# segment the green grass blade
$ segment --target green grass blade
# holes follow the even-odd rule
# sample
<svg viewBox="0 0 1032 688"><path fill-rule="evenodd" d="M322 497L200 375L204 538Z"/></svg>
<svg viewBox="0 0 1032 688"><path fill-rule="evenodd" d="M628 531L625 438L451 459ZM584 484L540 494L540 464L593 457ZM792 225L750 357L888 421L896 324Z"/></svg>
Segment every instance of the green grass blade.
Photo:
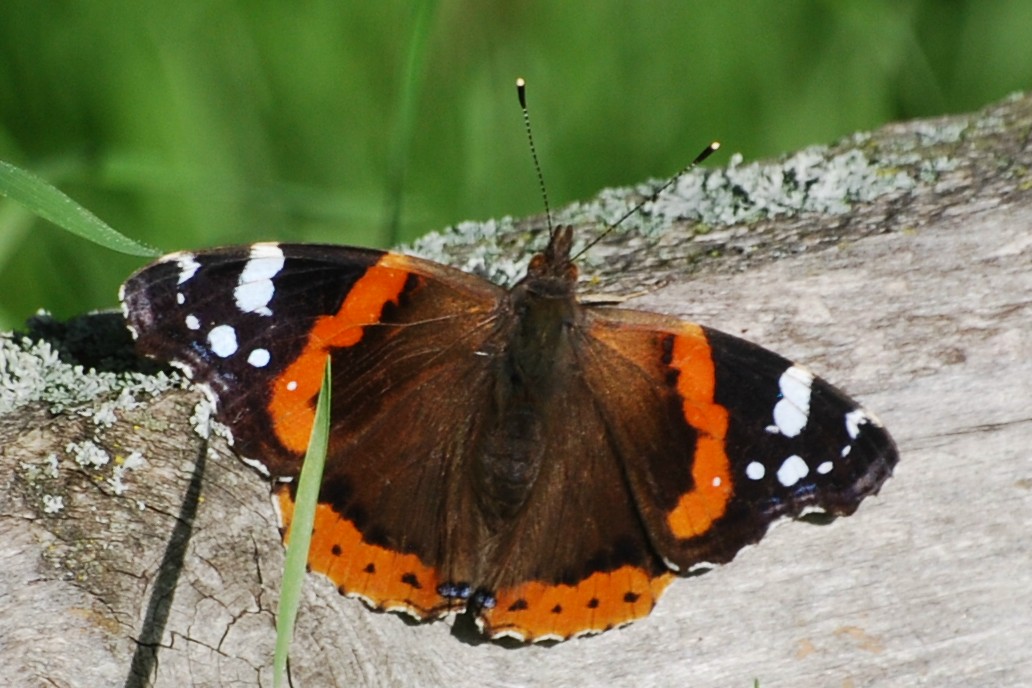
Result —
<svg viewBox="0 0 1032 688"><path fill-rule="evenodd" d="M6 196L41 217L72 233L87 239L97 244L124 254L148 257L153 257L161 254L157 250L128 238L112 228L55 187L35 175L0 160L0 195Z"/></svg>
<svg viewBox="0 0 1032 688"><path fill-rule="evenodd" d="M289 532L282 587L277 616L277 638L274 657L274 686L281 687L300 599L300 594L305 574L315 514L327 452L330 422L331 392L331 363L327 356L322 386L318 398L316 412L309 444L298 482L294 510Z"/></svg>
<svg viewBox="0 0 1032 688"><path fill-rule="evenodd" d="M432 22L437 6L437 0L422 0L415 5L415 18L409 40L404 70L402 75L399 112L391 137L388 166L386 204L387 230L389 245L395 245L401 241L401 228L406 170L408 166L412 140L415 132L418 98L421 91L426 54L426 44L432 28Z"/></svg>

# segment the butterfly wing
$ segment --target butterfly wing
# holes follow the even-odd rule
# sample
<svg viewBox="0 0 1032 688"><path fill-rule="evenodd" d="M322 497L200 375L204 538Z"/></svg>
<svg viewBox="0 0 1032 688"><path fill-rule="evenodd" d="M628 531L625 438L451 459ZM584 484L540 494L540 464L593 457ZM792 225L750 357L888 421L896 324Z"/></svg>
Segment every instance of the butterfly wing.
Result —
<svg viewBox="0 0 1032 688"><path fill-rule="evenodd" d="M490 556L491 566L480 585L491 594L473 610L483 632L490 637L509 637L524 641L562 640L573 636L601 632L647 615L672 576L649 540L631 493L618 445L613 444L607 419L601 412L587 377L594 373L578 366L572 348L564 345L555 355L552 382L548 389L534 388L535 418L539 424L532 441L538 453L540 470L520 511L512 516ZM626 418L629 427L635 420Z"/></svg>
<svg viewBox="0 0 1032 688"><path fill-rule="evenodd" d="M671 569L685 573L730 561L742 547L757 542L775 519L821 512L835 516L853 513L865 496L876 493L899 459L894 444L876 418L843 393L800 366L757 345L717 331L652 314L616 309L593 309L581 350L586 373L621 459L638 509L654 546Z"/></svg>
<svg viewBox="0 0 1032 688"><path fill-rule="evenodd" d="M423 619L465 602L461 591L440 590L445 581L470 579L476 553L460 543L473 541L471 509L461 478L484 402L469 390L486 389L494 358L480 347L490 347L505 292L482 279L426 261L384 252L333 246L260 244L251 247L173 254L133 275L123 287L123 307L142 354L177 363L214 394L220 420L231 428L237 452L256 461L275 477L293 477L298 472L312 424L325 356L333 361L333 402L329 452L309 562L312 569L327 574L345 594L362 597L374 607L403 610ZM277 498L285 530L293 513L293 483L278 488Z"/></svg>

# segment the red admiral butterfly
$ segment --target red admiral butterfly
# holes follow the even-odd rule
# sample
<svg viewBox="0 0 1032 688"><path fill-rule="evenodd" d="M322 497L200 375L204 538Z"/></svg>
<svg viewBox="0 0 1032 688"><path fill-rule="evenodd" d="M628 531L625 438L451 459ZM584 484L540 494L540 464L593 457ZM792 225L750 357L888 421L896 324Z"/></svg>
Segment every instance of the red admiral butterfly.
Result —
<svg viewBox="0 0 1032 688"><path fill-rule="evenodd" d="M450 267L395 253L331 245L260 244L172 254L137 272L122 286L123 309L141 353L180 366L215 397L219 419L231 429L237 450L276 479L296 477L306 448L326 355L333 360L333 404L329 451L309 560L311 570L326 574L344 594L362 598L373 608L407 612L421 621L467 610L487 636L537 641L599 632L647 615L674 575L687 575L731 560L742 547L758 541L775 519L817 513L849 515L887 479L898 459L893 441L874 416L800 365L736 337L664 315L577 302L571 227L557 227L520 282L508 290ZM291 519L295 481L275 487L284 533Z"/></svg>

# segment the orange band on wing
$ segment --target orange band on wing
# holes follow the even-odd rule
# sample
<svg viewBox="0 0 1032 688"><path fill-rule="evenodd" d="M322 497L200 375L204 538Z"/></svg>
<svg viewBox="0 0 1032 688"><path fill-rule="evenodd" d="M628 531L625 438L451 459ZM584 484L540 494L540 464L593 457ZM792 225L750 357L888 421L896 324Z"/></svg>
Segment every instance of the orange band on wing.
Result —
<svg viewBox="0 0 1032 688"><path fill-rule="evenodd" d="M667 524L676 537L684 539L705 533L714 521L723 515L732 492L732 484L729 461L725 449L725 440L728 427L728 411L714 400L716 381L715 369L709 344L702 329L695 325L687 325L674 339L671 366L679 371L677 389L683 400L683 412L685 419L697 432L697 436L692 468L694 489L681 497L677 505L667 516Z"/></svg>
<svg viewBox="0 0 1032 688"><path fill-rule="evenodd" d="M464 601L449 601L438 592L438 575L434 569L422 563L416 555L397 552L365 542L353 523L342 517L328 505L321 503L317 506L308 562L311 571L324 574L334 582L341 594L360 597L374 608L392 611L404 611L423 620L438 616L449 607L463 605ZM276 495L285 545L288 540L289 528L295 506L289 489L285 486L278 489Z"/></svg>
<svg viewBox="0 0 1032 688"><path fill-rule="evenodd" d="M303 453L307 447L315 412L315 398L321 384L326 355L333 349L353 346L361 340L366 326L379 322L384 306L389 302L396 303L411 273L406 269L404 257L393 254L386 254L351 287L337 313L316 319L304 349L288 368L277 378L269 406L269 410L277 437L284 447L296 453Z"/></svg>
<svg viewBox="0 0 1032 688"><path fill-rule="evenodd" d="M653 578L643 569L627 565L610 572L595 573L575 585L551 585L534 581L498 591L494 607L479 613L485 624L485 632L492 637L511 635L527 641L539 639L565 639L577 634L603 631L648 615L656 601L674 576L668 572Z"/></svg>

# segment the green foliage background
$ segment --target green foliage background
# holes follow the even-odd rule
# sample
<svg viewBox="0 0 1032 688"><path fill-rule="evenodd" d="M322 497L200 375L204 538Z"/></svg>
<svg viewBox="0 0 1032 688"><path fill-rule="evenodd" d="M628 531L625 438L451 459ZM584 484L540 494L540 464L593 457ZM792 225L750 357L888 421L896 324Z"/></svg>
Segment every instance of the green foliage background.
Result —
<svg viewBox="0 0 1032 688"><path fill-rule="evenodd" d="M772 155L899 119L972 110L1029 85L1032 69L1032 3L1015 0L789 0L762 2L528 0L490 3L467 0L367 3L324 0L217 2L7 0L0 4L0 158L42 175L122 232L168 250L267 239L385 245L466 219L534 213L541 207L514 95L514 77L527 77L537 140L553 205L589 196L601 188L670 175L714 137L749 159ZM40 306L63 316L115 305L117 285L142 261L113 254L37 220L12 203L0 200L0 329L16 326ZM398 231L388 228L397 213Z"/></svg>

